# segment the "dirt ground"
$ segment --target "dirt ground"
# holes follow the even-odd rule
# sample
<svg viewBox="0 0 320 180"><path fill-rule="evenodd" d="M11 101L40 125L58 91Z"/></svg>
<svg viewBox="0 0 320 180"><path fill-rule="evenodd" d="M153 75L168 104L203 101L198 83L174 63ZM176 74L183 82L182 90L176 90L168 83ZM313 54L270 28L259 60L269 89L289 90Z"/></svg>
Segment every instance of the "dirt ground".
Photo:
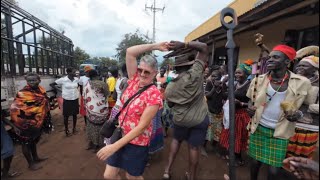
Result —
<svg viewBox="0 0 320 180"><path fill-rule="evenodd" d="M85 150L86 146L87 145L83 119L79 114L78 125L79 133L70 137L65 137L63 123L63 119L59 110L52 111L53 122L55 127L55 129L50 135L44 134L38 146L38 152L40 157L49 157L49 159L42 163L43 168L37 171L32 171L28 170L26 161L21 152L21 147L17 145L16 148L16 153L12 165L12 170L16 170L24 173L15 179L39 179L43 180L48 179L103 179L103 175L105 164L97 159L96 155L93 152ZM209 157L201 156L200 163L198 170L198 179L223 180L223 174L228 173L228 167L225 160L223 160L213 153L215 152L208 150ZM165 141L165 148L157 155L152 158L151 166L146 168L144 175L145 179L162 179L164 168L167 161L167 157L169 153L169 145L171 141L170 134L169 136ZM174 180L184 179L184 174L187 169L188 161L187 153L188 153L186 144L183 144L177 157L173 167L172 178ZM244 180L250 179L248 163L245 166L237 168L237 179ZM259 179L266 179L266 171L263 167ZM71 127L71 116L69 128ZM122 178L124 175L122 171Z"/></svg>

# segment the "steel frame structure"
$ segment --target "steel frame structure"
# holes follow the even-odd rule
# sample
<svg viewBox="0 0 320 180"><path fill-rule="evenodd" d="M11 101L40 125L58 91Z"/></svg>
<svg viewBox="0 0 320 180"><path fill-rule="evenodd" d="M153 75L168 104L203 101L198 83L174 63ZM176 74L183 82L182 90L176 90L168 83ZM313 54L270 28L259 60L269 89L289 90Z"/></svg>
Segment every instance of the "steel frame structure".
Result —
<svg viewBox="0 0 320 180"><path fill-rule="evenodd" d="M51 75L64 74L65 68L74 66L73 53L73 41L47 24L26 11L6 0L1 0L1 76L12 76L23 75L27 72L35 72L41 75ZM19 33L14 33L14 30L19 31Z"/></svg>

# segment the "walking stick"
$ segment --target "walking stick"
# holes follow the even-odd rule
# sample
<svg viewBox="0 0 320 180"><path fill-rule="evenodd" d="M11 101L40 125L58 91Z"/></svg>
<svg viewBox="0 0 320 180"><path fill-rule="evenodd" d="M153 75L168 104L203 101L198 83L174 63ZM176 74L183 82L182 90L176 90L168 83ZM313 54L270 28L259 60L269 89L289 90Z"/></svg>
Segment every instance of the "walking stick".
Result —
<svg viewBox="0 0 320 180"><path fill-rule="evenodd" d="M251 106L255 106L255 103L257 94L258 82L258 78L261 73L262 66L261 62L263 57L263 53L265 52L270 53L270 52L267 47L263 44L263 35L259 33L258 33L253 36L257 39L255 41L257 45L258 46L262 49L261 50L259 57L258 62L252 65L252 75L254 79L254 85L253 96L251 102ZM252 120L253 117L251 117L249 124L249 130L248 128L249 133L249 137L250 136Z"/></svg>
<svg viewBox="0 0 320 180"><path fill-rule="evenodd" d="M228 94L229 102L229 122L230 120L229 127L229 175L231 180L235 180L236 178L235 165L235 152L234 154L235 148L235 107L234 86L234 63L237 63L236 62L234 58L234 50L236 46L236 45L233 38L233 32L238 23L237 17L235 12L234 9L230 8L226 8L222 10L220 18L221 23L223 27L223 28L227 30L227 42L225 47L227 48L228 62L228 72L229 80L228 84L229 88ZM233 20L228 23L224 21L226 17L231 17L232 19Z"/></svg>

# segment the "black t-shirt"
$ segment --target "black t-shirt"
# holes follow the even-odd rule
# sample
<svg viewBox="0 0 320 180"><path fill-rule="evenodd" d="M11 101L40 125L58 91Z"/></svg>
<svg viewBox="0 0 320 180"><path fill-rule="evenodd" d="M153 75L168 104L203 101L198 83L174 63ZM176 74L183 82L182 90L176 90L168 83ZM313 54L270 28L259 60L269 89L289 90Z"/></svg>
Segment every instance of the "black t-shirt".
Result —
<svg viewBox="0 0 320 180"><path fill-rule="evenodd" d="M220 93L219 93L215 91L214 92L211 97L207 97L207 100L208 108L211 113L218 114L222 112L223 103L224 93L225 90L222 89ZM212 81L207 81L206 85L205 90L206 93L211 91L214 86Z"/></svg>
<svg viewBox="0 0 320 180"><path fill-rule="evenodd" d="M246 84L245 84L240 88L235 90L234 96L235 94L235 99L236 99L244 103L248 103L250 99L246 96L248 90L250 85L250 81L247 81ZM235 107L238 108L242 108L240 107ZM235 87L237 86L236 84Z"/></svg>

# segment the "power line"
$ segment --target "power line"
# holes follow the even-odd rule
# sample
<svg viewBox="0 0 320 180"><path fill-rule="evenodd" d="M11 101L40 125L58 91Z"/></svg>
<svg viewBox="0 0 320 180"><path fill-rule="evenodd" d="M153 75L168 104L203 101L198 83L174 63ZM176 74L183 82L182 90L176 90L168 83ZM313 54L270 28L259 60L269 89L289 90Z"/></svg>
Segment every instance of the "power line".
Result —
<svg viewBox="0 0 320 180"><path fill-rule="evenodd" d="M164 8L157 8L156 5L156 0L154 0L153 6L152 4L149 8L146 3L145 8L146 12L147 10L151 10L152 13L153 11L153 34L152 41L155 42L156 42L155 37L156 39L155 35L156 37L156 26L155 28L156 24L155 26L156 16L156 12L160 11L164 12L165 6L162 7Z"/></svg>

